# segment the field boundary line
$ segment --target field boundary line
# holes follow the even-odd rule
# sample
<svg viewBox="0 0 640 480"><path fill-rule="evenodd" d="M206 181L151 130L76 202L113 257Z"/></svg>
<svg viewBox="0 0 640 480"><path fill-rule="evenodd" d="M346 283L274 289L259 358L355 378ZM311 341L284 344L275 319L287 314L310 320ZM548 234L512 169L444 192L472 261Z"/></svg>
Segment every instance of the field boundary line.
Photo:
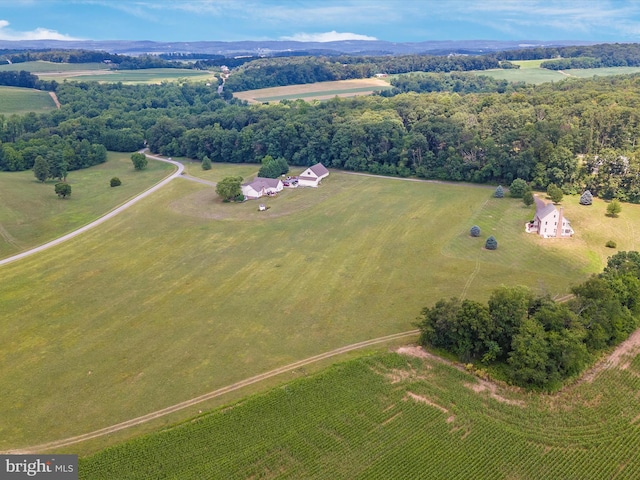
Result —
<svg viewBox="0 0 640 480"><path fill-rule="evenodd" d="M156 160L172 164L177 167L176 171L130 199L106 212L95 220L81 227L55 239L25 251L0 260L0 266L16 261L36 253L38 253L71 239L109 220L165 185L182 174L184 167L181 163L146 153L147 157Z"/></svg>
<svg viewBox="0 0 640 480"><path fill-rule="evenodd" d="M19 453L24 454L32 452L39 452L64 447L103 436L145 423L200 403L223 395L281 374L335 356L366 347L418 334L420 330L416 329L410 331L402 332L360 342L345 346L295 362L232 384L194 398L136 418L84 434L21 449L11 450L5 453Z"/></svg>

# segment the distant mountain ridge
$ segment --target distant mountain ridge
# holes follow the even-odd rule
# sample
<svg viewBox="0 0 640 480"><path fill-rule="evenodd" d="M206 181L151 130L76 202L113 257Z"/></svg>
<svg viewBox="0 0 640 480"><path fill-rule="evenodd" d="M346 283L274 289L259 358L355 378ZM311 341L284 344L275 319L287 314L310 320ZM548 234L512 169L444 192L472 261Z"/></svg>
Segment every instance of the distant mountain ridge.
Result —
<svg viewBox="0 0 640 480"><path fill-rule="evenodd" d="M358 40L327 42L265 41L234 41L230 42L216 41L181 42L130 41L124 40L102 41L87 40L77 41L37 40L9 41L0 40L0 49L77 49L106 51L112 53L131 55L171 53L196 53L224 55L230 57L245 55L260 56L280 55L285 52L307 52L311 54L388 55L421 54L443 55L450 54L483 54L500 51L534 47L556 47L574 45L592 45L599 42L569 41L534 41L530 40L514 41L479 40L458 40L410 42L366 41Z"/></svg>

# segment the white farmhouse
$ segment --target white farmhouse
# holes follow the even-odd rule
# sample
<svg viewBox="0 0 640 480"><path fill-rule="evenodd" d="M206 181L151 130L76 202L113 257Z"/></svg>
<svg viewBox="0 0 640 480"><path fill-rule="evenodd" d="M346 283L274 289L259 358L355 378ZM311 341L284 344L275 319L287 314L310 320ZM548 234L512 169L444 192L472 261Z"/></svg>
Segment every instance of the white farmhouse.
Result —
<svg viewBox="0 0 640 480"><path fill-rule="evenodd" d="M252 182L243 184L241 186L242 192L245 197L249 199L254 199L262 197L264 195L273 195L283 190L284 186L281 180L261 177L255 177Z"/></svg>
<svg viewBox="0 0 640 480"><path fill-rule="evenodd" d="M320 162L306 169L298 178L298 186L306 186L317 187L322 179L328 176L329 172Z"/></svg>
<svg viewBox="0 0 640 480"><path fill-rule="evenodd" d="M569 220L564 217L563 210L563 206L558 210L553 203L547 204L537 197L535 197L536 207L536 211L534 219L526 224L525 227L527 233L536 233L544 238L560 237L571 237L574 233Z"/></svg>

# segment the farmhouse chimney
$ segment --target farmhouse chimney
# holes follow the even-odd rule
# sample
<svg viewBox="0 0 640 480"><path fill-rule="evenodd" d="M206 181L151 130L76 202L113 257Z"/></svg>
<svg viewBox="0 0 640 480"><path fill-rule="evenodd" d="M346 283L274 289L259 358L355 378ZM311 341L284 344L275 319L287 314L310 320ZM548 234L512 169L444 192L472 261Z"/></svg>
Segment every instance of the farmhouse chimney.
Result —
<svg viewBox="0 0 640 480"><path fill-rule="evenodd" d="M560 207L559 210L558 225L557 223L556 237L558 238L562 237L563 229L563 207Z"/></svg>

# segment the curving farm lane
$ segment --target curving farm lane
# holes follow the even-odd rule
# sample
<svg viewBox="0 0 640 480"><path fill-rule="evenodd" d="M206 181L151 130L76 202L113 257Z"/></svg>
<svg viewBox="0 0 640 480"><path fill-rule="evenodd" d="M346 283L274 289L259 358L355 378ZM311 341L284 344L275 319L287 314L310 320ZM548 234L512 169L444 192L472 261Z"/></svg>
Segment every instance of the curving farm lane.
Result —
<svg viewBox="0 0 640 480"><path fill-rule="evenodd" d="M150 188L94 221L84 226L65 235L46 243L10 257L0 260L0 266L13 262L55 246L73 238L97 226L114 217L149 195L161 188L175 178L181 175L184 170L184 165L179 162L149 154L145 152L147 157L156 160L172 164L178 168L174 173Z"/></svg>

